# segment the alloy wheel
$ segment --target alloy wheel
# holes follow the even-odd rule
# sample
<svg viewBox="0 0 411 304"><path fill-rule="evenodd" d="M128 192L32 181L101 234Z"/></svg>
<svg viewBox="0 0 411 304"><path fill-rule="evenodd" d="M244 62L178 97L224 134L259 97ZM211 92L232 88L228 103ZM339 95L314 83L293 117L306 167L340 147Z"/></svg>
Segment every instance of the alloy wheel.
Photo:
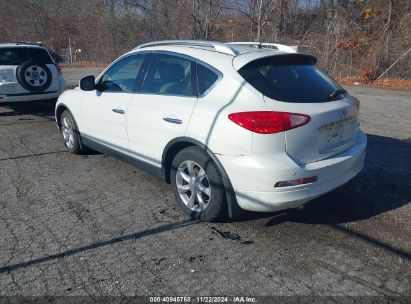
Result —
<svg viewBox="0 0 411 304"><path fill-rule="evenodd" d="M62 120L62 125L61 127L64 140L64 142L67 148L72 149L74 146L74 142L75 140L73 127L70 121L67 117L64 117Z"/></svg>
<svg viewBox="0 0 411 304"><path fill-rule="evenodd" d="M181 199L188 208L193 211L200 212L204 210L208 207L211 197L211 187L207 175L205 171L200 165L195 162L190 160L186 160L181 163L178 167L176 174L176 183L177 189Z"/></svg>

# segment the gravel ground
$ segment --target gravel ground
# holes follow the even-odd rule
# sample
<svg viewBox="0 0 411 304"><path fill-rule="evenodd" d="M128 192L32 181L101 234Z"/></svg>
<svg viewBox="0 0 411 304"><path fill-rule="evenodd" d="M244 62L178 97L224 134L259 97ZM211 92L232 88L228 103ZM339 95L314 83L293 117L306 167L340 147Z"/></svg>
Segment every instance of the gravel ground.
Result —
<svg viewBox="0 0 411 304"><path fill-rule="evenodd" d="M81 156L66 153L53 118L53 104L43 102L0 105L0 295L51 295L58 296L73 295L118 296L141 295L191 296L204 295L331 296L366 296L375 299L403 301L411 301L411 137L411 91L388 90L354 87L349 91L361 100L362 127L368 135L369 143L365 168L361 174L344 186L308 204L302 212L248 213L241 218L223 223L202 223L191 221L177 208L169 185L109 156L95 153Z"/></svg>

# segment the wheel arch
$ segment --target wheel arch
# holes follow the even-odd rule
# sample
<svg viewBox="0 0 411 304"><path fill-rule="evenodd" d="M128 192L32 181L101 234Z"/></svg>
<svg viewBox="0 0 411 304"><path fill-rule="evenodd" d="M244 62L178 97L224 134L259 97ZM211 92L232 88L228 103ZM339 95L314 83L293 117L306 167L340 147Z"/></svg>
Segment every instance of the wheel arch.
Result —
<svg viewBox="0 0 411 304"><path fill-rule="evenodd" d="M67 110L71 113L71 112L67 106L63 103L59 103L56 107L55 112L55 117L57 125L60 131L61 125L60 120L61 122L61 116L64 111Z"/></svg>
<svg viewBox="0 0 411 304"><path fill-rule="evenodd" d="M63 103L59 103L56 107L55 112L55 117L58 129L61 131L61 117L63 112L67 110L70 113L73 118L74 119L75 119L74 116L72 112L67 105ZM84 149L84 146L80 130L78 130L80 146L80 149ZM77 127L78 129L78 125L76 120Z"/></svg>
<svg viewBox="0 0 411 304"><path fill-rule="evenodd" d="M228 218L234 218L238 216L244 212L239 206L237 202L233 187L229 178L224 168L221 163L215 155L206 145L195 139L188 137L179 137L172 140L168 143L164 149L162 156L162 166L164 177L167 183L170 183L170 174L172 162L175 156L182 150L188 147L195 146L200 148L206 152L216 165L220 172L222 176L223 185L225 189L226 196L228 207Z"/></svg>

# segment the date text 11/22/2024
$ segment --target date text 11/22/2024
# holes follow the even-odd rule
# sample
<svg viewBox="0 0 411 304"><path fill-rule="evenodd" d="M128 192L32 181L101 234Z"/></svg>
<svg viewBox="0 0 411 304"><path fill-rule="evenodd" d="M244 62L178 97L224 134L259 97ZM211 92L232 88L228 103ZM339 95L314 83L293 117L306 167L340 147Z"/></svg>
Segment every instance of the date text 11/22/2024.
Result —
<svg viewBox="0 0 411 304"><path fill-rule="evenodd" d="M255 297L241 296L235 296L231 297L223 296L200 296L196 297L180 296L182 297L176 296L169 296L171 297L165 296L155 296L149 298L150 303L257 303L257 299Z"/></svg>

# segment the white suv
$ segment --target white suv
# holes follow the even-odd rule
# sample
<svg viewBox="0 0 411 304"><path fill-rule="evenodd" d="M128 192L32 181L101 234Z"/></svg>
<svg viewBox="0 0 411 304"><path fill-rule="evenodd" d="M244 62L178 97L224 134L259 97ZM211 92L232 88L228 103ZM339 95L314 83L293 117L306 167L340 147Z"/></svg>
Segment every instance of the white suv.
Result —
<svg viewBox="0 0 411 304"><path fill-rule="evenodd" d="M0 102L31 101L37 100L54 99L58 97L61 92L65 87L65 83L60 68L55 62L48 49L39 43L18 42L16 43L0 43Z"/></svg>
<svg viewBox="0 0 411 304"><path fill-rule="evenodd" d="M366 137L358 125L359 102L326 75L315 67L316 59L311 55L296 53L292 48L279 44L235 43L227 44L203 41L161 41L141 45L116 60L96 78L89 76L80 80L80 88L63 92L56 105L56 119L67 149L77 154L86 146L99 151L115 155L169 182L182 209L196 219L214 220L226 214L231 217L236 216L242 209L254 211L271 211L301 207L307 202L344 184L360 172L363 168L366 145Z"/></svg>

